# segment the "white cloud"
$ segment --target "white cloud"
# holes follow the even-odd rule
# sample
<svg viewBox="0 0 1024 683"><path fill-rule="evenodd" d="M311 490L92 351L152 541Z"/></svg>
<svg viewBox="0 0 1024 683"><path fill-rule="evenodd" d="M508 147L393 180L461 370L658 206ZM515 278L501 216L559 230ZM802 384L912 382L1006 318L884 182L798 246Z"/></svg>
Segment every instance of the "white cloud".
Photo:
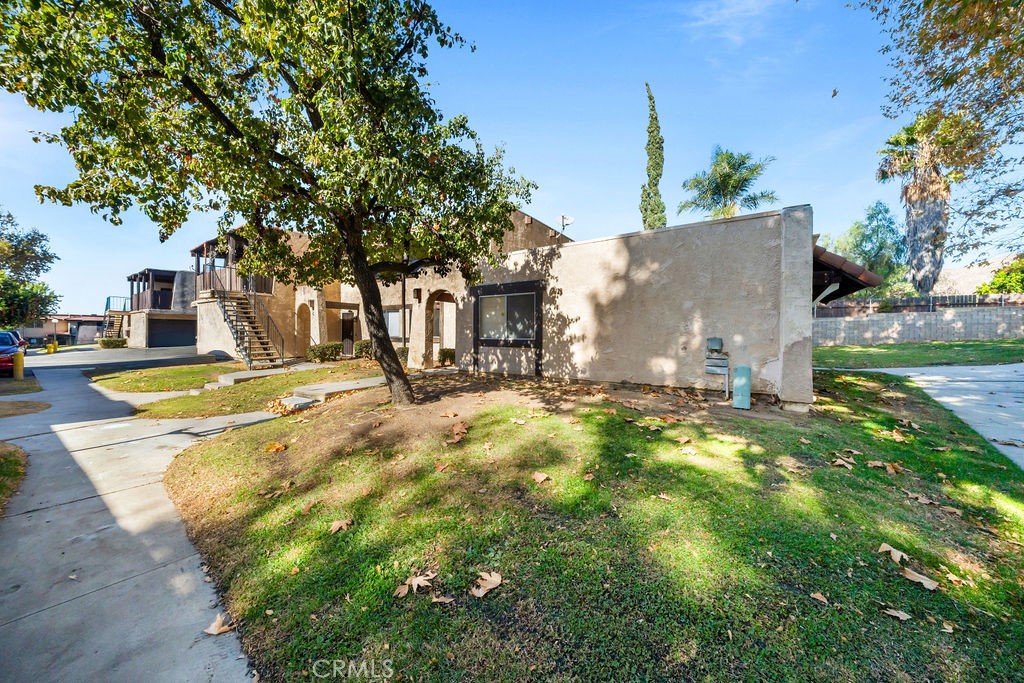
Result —
<svg viewBox="0 0 1024 683"><path fill-rule="evenodd" d="M708 34L712 37L725 40L737 47L742 45L749 39L763 32L767 17L773 10L784 2L792 2L792 0L700 0L696 2L683 2L674 6L672 10L683 16L685 22L683 27L693 33Z"/></svg>

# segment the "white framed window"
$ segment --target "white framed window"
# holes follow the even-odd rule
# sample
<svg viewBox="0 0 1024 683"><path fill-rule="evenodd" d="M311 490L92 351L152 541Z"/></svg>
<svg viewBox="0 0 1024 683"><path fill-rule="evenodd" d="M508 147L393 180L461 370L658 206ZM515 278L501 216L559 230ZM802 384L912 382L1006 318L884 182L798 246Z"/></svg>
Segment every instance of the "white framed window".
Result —
<svg viewBox="0 0 1024 683"><path fill-rule="evenodd" d="M531 341L536 339L536 293L531 292L516 294L486 295L479 297L479 323L478 338L486 340L506 340Z"/></svg>
<svg viewBox="0 0 1024 683"><path fill-rule="evenodd" d="M385 321L389 336L393 339L402 339L401 311L397 309L384 311ZM410 308L406 308L406 336L408 337L411 333L412 312Z"/></svg>

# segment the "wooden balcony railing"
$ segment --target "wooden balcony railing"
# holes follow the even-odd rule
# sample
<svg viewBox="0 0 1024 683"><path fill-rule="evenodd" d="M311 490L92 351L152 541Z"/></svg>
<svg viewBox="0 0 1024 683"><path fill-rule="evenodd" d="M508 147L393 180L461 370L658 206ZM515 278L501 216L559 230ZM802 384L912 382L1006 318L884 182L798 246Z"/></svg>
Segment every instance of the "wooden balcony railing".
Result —
<svg viewBox="0 0 1024 683"><path fill-rule="evenodd" d="M166 310L171 309L173 292L170 290L148 290L135 293L132 297L131 310L147 310L151 309Z"/></svg>
<svg viewBox="0 0 1024 683"><path fill-rule="evenodd" d="M229 267L208 268L197 274L196 285L196 292L209 291L223 287L225 291L231 291L261 293L269 294L273 292L273 278L265 276L254 276L244 277L238 274L235 268Z"/></svg>

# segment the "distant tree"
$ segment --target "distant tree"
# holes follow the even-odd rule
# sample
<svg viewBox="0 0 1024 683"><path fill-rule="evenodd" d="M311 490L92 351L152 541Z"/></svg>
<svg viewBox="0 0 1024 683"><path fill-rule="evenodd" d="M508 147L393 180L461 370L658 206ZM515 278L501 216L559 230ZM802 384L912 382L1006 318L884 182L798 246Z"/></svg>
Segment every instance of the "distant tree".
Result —
<svg viewBox="0 0 1024 683"><path fill-rule="evenodd" d="M659 121L654 97L649 84L645 83L647 93L649 109L649 115L646 150L647 154L647 183L641 188L640 211L642 215L644 230L652 230L662 228L667 225L666 207L661 195L659 187L663 172L664 162L664 139L661 134Z"/></svg>
<svg viewBox="0 0 1024 683"><path fill-rule="evenodd" d="M465 43L424 0L385 2L374 0L205 0L194 2L175 0L62 2L55 0L11 0L4 3L0 33L0 85L42 110L66 112L71 121L57 134L41 135L46 141L65 146L75 162L79 176L63 188L37 187L40 197L65 204L83 201L115 223L133 203L157 225L164 240L196 212L218 212L221 231L234 228L248 241L240 266L243 273L268 273L283 282L321 286L336 279L356 285L362 300L362 319L395 403L410 403L415 397L386 328L379 285L431 268L442 274L458 270L470 277L512 226L511 214L534 186L503 167L501 150L488 154L464 116L444 117L428 92L428 51ZM301 249L294 249L288 230L301 233Z"/></svg>
<svg viewBox="0 0 1024 683"><path fill-rule="evenodd" d="M753 186L769 164L775 160L772 156L755 161L750 153L737 154L717 146L713 150L710 169L698 173L684 182L682 187L694 197L679 204L678 213L694 210L706 211L711 218L727 218L735 216L741 207L752 211L763 204L779 201L773 191L753 192Z"/></svg>
<svg viewBox="0 0 1024 683"><path fill-rule="evenodd" d="M24 326L55 313L60 299L47 285L39 282L29 282L11 277L7 274L0 272L0 328L15 328Z"/></svg>
<svg viewBox="0 0 1024 683"><path fill-rule="evenodd" d="M973 145L961 146L945 160L964 174L966 182L952 200L953 218L948 246L960 253L981 247L1014 252L1024 250L1024 234L1020 198L1024 190L1024 176L1017 171L1024 166L1024 46L1024 4L1018 0L864 0L860 3L875 13L890 41L882 50L889 55L893 71L887 113L892 118L919 111L968 112L978 126Z"/></svg>
<svg viewBox="0 0 1024 683"><path fill-rule="evenodd" d="M36 281L58 258L49 248L49 238L38 230L21 228L12 213L0 210L0 328L11 328L20 327L55 312L60 298L47 285Z"/></svg>
<svg viewBox="0 0 1024 683"><path fill-rule="evenodd" d="M920 294L929 295L942 271L949 218L951 183L963 180L963 172L958 160L963 148L975 146L978 126L963 116L932 112L917 116L914 123L904 127L886 141L886 148L879 152L883 157L877 172L878 179L884 182L898 178L902 182L901 197L906 209L906 234L911 283Z"/></svg>
<svg viewBox="0 0 1024 683"><path fill-rule="evenodd" d="M979 286L976 291L979 294L1016 293L1024 293L1024 254L1018 255L1015 260L996 271L991 281Z"/></svg>
<svg viewBox="0 0 1024 683"><path fill-rule="evenodd" d="M32 281L37 279L48 270L58 258L49 248L49 238L37 229L21 229L13 214L0 209L0 269L15 280Z"/></svg>
<svg viewBox="0 0 1024 683"><path fill-rule="evenodd" d="M908 272L906 242L902 229L888 205L881 201L877 201L866 209L865 217L853 223L849 229L828 247L849 260L861 265L884 279L883 285L863 290L851 296L863 298L874 298L912 296L916 293L906 278Z"/></svg>

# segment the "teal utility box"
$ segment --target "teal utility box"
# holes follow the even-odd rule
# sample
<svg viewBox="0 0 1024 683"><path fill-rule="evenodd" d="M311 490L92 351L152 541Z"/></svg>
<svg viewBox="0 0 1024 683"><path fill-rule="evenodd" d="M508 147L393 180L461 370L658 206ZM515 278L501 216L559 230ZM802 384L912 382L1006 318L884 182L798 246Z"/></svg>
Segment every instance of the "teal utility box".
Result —
<svg viewBox="0 0 1024 683"><path fill-rule="evenodd" d="M747 365L739 365L734 368L733 375L733 408L749 410L751 407L751 366Z"/></svg>

